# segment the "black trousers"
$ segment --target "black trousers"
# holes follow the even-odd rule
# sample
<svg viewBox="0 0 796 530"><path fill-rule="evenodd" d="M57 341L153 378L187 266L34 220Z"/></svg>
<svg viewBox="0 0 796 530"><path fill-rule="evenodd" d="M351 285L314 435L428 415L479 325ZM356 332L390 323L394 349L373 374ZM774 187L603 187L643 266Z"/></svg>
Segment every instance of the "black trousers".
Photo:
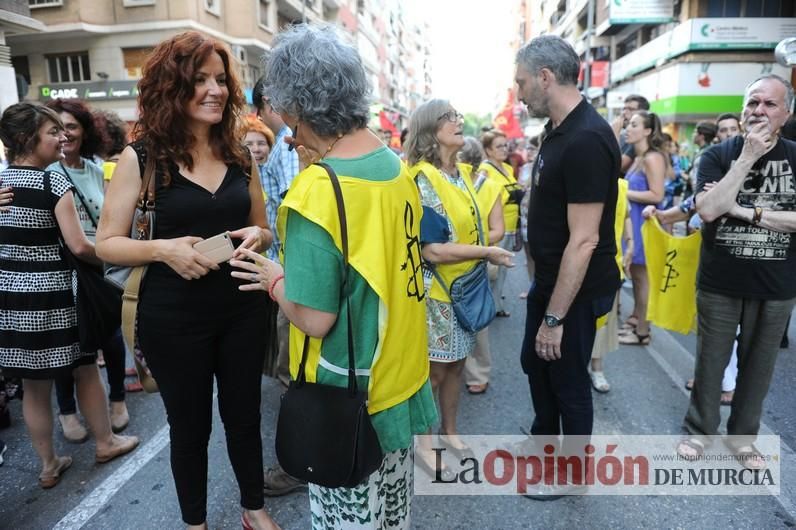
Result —
<svg viewBox="0 0 796 530"><path fill-rule="evenodd" d="M261 377L266 343L265 306L247 304L242 308L206 308L177 313L160 311L156 308L139 309L139 340L148 365L158 384L170 427L171 465L183 519L186 524L198 525L206 520L208 465L208 444L211 432L214 379L217 385L219 410L225 431L228 455L239 486L241 507L256 511L264 506L262 446L260 427Z"/></svg>
<svg viewBox="0 0 796 530"><path fill-rule="evenodd" d="M124 386L125 372L125 349L120 327L108 340L104 341L101 347L105 361L109 390L109 400L113 402L121 402L125 400L125 390ZM60 414L65 415L77 413L77 407L75 399L75 382L72 371L61 375L55 379L56 397L59 408Z"/></svg>
<svg viewBox="0 0 796 530"><path fill-rule="evenodd" d="M528 378L535 417L531 429L532 435L590 435L593 427L593 409L590 378L588 368L596 331L596 319L610 310L613 302L613 295L587 301L577 301L572 304L564 320L560 360L546 361L538 357L535 348L535 339L550 300L549 295L544 294L534 284L527 298L527 311L525 335L521 355L522 367Z"/></svg>

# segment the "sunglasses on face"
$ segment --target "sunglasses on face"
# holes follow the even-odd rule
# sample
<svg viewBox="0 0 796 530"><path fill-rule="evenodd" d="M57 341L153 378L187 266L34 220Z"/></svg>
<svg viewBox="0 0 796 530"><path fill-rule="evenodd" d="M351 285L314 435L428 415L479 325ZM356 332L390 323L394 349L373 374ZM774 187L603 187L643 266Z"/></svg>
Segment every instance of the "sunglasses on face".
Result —
<svg viewBox="0 0 796 530"><path fill-rule="evenodd" d="M463 115L455 111L451 110L443 114L438 117L437 121L444 119L452 123L456 123L463 119Z"/></svg>

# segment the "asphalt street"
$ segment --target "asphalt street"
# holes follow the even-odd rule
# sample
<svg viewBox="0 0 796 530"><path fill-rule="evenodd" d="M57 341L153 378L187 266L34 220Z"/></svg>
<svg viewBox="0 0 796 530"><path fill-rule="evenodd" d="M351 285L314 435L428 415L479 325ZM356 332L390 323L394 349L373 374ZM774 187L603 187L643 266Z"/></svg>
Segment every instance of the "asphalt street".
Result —
<svg viewBox="0 0 796 530"><path fill-rule="evenodd" d="M796 419L791 384L796 378L796 352L793 347L781 350L772 387L766 401L761 432L782 436L782 490L780 496L594 496L570 497L550 502L538 502L519 496L415 496L412 507L412 527L420 529L496 528L790 528L796 525L796 445ZM38 463L24 427L19 400L12 402L13 425L0 433L9 446L0 474L0 529L176 529L182 526L169 464L168 430L160 397L138 393L127 396L132 420L127 432L141 437L142 444L134 454L105 465L94 464L92 441L77 446L66 443L56 428L57 452L74 456L74 464L56 488L44 492L37 486ZM605 359L606 374L613 388L608 394L594 394L595 434L679 434L689 395L682 385L693 369L694 337L678 335L655 329L650 347L623 346ZM518 266L509 273L505 294L512 317L496 320L489 329L494 368L488 392L474 397L463 390L459 418L460 432L467 434L517 434L528 427L533 417L526 379L519 366L519 353L524 327L525 304L517 295L528 286L523 256L517 256ZM228 460L222 427L216 410L209 452L208 523L212 529L240 528L240 511L234 477ZM306 491L284 497L266 499L266 508L284 529L309 529L309 505ZM266 466L274 462L273 437L281 385L264 378L262 393L264 459ZM628 311L632 303L625 288L621 309ZM723 406L725 420L729 409ZM789 333L796 338L793 325Z"/></svg>

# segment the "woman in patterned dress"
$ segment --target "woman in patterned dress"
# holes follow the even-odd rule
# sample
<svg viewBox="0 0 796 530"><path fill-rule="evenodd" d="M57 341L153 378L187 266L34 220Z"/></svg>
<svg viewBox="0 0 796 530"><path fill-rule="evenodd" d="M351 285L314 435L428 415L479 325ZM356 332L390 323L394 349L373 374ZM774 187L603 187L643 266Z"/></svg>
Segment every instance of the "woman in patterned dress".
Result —
<svg viewBox="0 0 796 530"><path fill-rule="evenodd" d="M411 172L416 181L423 209L421 232L422 254L425 261L434 265L448 284L470 270L477 260L484 259L495 265L512 266L513 253L499 247L485 245L479 234L478 208L469 178L461 174L455 157L464 144L462 116L445 100L434 99L416 108L410 119L406 150ZM448 297L435 279L426 295L427 324L430 364L430 377L434 391L438 393L441 416L440 441L457 459L472 456L472 450L457 435L456 418L465 359L472 353L476 342L476 333L467 331L459 324ZM434 465L435 455L428 446L420 451L418 463L429 471ZM440 471L443 475L451 472L445 468Z"/></svg>
<svg viewBox="0 0 796 530"><path fill-rule="evenodd" d="M79 404L96 439L96 462L102 463L133 450L139 442L136 437L112 434L105 392L95 362L97 356L80 351L75 308L75 276L63 260L59 241L60 237L75 256L85 261L98 263L93 246L84 235L73 201L71 184L62 174L42 169L63 156L62 146L66 139L62 122L54 111L33 103L20 103L7 108L0 119L0 138L8 150L10 166L0 174L3 184L13 188L13 202L9 210L0 214L0 307L3 317L0 321L0 363L6 376L22 377L24 389L23 414L35 449L42 462L39 484L44 489L54 487L73 460L68 456L56 456L53 444L53 415L50 397L53 379L62 373L72 371L77 382Z"/></svg>

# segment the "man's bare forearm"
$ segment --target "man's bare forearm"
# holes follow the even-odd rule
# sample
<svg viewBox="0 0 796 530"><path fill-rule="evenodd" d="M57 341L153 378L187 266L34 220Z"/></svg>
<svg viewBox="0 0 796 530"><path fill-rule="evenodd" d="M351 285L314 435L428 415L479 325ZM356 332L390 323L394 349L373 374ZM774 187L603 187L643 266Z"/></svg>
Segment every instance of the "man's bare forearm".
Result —
<svg viewBox="0 0 796 530"><path fill-rule="evenodd" d="M707 222L711 222L727 213L733 208L739 191L754 162L744 157L740 157L727 173L712 189L710 194L701 191L696 198L696 208L701 218Z"/></svg>
<svg viewBox="0 0 796 530"><path fill-rule="evenodd" d="M592 242L576 242L570 241L564 251L558 276L547 311L560 317L565 317L583 282L592 255L596 245Z"/></svg>

